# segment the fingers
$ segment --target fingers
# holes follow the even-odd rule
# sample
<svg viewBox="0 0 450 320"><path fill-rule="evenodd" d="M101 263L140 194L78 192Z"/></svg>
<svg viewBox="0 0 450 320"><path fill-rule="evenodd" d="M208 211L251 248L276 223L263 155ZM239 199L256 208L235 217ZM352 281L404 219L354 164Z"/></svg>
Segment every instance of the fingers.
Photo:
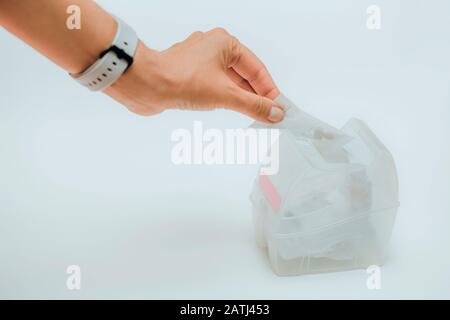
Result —
<svg viewBox="0 0 450 320"><path fill-rule="evenodd" d="M234 69L230 68L229 67L226 71L226 72L228 76L236 85L245 90L252 93L256 93L255 92L248 82L248 81L241 77Z"/></svg>
<svg viewBox="0 0 450 320"><path fill-rule="evenodd" d="M232 60L236 61L231 67L242 77L247 80L256 93L270 99L275 99L280 93L266 67L257 56L242 44L239 44L237 52L232 53L238 56Z"/></svg>
<svg viewBox="0 0 450 320"><path fill-rule="evenodd" d="M267 123L276 123L280 121L284 118L284 111L282 107L277 105L274 101L266 97L261 96L238 87L236 87L231 90L232 92L230 95L228 106L229 105L230 109L234 110L249 116L256 120Z"/></svg>
<svg viewBox="0 0 450 320"><path fill-rule="evenodd" d="M239 42L235 37L229 35L227 31L221 28L216 28L206 33L211 34L221 35L227 38L228 42L225 48L229 57L227 67L233 68L242 78L246 79L255 92L270 99L275 99L280 93L271 76L266 67L256 55L244 45Z"/></svg>
<svg viewBox="0 0 450 320"><path fill-rule="evenodd" d="M223 49L225 67L227 67L226 73L231 81L231 90L228 90L228 97L224 98L229 102L225 104L233 110L240 112L260 121L267 123L275 123L281 121L284 117L284 110L273 101L280 93L263 63L247 48L243 45L234 37L229 35L227 31L221 28L215 28L204 35L212 35L217 36L224 41L222 51Z"/></svg>

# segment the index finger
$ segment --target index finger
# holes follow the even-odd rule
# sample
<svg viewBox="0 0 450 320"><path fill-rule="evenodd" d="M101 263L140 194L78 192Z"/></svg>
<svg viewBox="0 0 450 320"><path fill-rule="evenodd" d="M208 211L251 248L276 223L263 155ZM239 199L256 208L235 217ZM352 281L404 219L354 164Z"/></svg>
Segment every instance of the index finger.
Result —
<svg viewBox="0 0 450 320"><path fill-rule="evenodd" d="M248 81L251 86L258 95L264 96L272 100L276 98L280 93L271 76L267 69L260 59L249 49L244 44L239 44L239 56L236 60L237 62L232 67L239 75Z"/></svg>

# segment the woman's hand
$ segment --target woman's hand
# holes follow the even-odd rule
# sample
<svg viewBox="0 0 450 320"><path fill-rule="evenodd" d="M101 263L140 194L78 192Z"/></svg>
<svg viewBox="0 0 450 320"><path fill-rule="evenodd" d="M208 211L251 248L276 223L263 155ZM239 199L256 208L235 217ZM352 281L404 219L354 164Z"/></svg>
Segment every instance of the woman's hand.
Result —
<svg viewBox="0 0 450 320"><path fill-rule="evenodd" d="M138 46L133 65L110 87L103 91L136 113L143 115L149 115L161 112L168 108L211 109L225 107L245 114L255 119L268 123L279 122L284 116L284 110L272 100L278 96L279 92L267 70L259 59L236 39L222 29L215 29L206 33L196 32L184 41L162 52L158 52L148 48L141 42ZM116 24L113 18L92 0L24 0L18 1L0 0L0 25L26 42L70 73L76 74L85 70L97 60L99 53L108 48L115 34ZM67 8L72 5L78 6L83 14L81 30L69 30L66 26Z"/></svg>
<svg viewBox="0 0 450 320"><path fill-rule="evenodd" d="M175 108L201 110L206 110L223 107L245 114L257 120L269 123L279 122L284 116L284 110L272 100L278 96L279 92L270 75L261 61L248 49L223 29L214 29L206 33L196 32L185 40L162 52L157 52L148 48L141 42L138 47L134 62L130 69L115 83L104 91L106 93L135 113L142 115L150 115L159 113L168 108Z"/></svg>

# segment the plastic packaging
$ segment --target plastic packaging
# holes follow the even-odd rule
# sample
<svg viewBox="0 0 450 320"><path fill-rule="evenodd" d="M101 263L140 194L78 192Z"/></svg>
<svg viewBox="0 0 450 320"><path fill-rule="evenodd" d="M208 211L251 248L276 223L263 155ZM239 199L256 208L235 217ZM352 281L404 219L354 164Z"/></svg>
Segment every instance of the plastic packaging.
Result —
<svg viewBox="0 0 450 320"><path fill-rule="evenodd" d="M286 118L280 123L269 127L281 129L278 143L279 161L279 171L273 175L260 175L256 178L250 198L253 206L253 217L257 241L261 247L267 248L273 270L280 275L294 275L365 268L371 265L381 265L385 262L386 251L399 204L397 175L392 155L361 120L352 119L340 130L333 127L303 112L282 95L276 100L286 108ZM254 123L253 128L269 128L261 123ZM273 152L274 144L268 152Z"/></svg>

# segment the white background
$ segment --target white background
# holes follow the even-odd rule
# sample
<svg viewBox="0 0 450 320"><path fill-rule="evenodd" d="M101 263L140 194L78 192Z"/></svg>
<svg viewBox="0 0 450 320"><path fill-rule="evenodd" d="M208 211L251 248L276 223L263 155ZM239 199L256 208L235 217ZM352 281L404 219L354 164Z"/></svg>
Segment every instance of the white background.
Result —
<svg viewBox="0 0 450 320"><path fill-rule="evenodd" d="M398 168L401 205L392 238L390 258L382 270L382 289L375 291L366 289L365 270L295 277L278 277L271 271L266 254L255 246L248 197L256 170L256 166L174 166L170 160L170 133L177 128L192 128L194 120L203 120L205 127L242 128L251 123L250 119L227 111L201 112L172 111L150 118L136 116L104 95L91 93L75 83L59 68L4 31L0 33L0 298L275 298L450 298L450 37L450 1L368 1L364 0L316 1L180 1L147 1L112 0L99 2L132 25L150 47L163 49L197 31L223 26L256 52L266 64L282 91L310 113L340 128L351 116L363 119L392 152ZM80 265L82 273L82 290L69 292L66 287L66 267L73 264ZM366 28L366 8L373 3L379 5L382 13L381 30L371 31Z"/></svg>

